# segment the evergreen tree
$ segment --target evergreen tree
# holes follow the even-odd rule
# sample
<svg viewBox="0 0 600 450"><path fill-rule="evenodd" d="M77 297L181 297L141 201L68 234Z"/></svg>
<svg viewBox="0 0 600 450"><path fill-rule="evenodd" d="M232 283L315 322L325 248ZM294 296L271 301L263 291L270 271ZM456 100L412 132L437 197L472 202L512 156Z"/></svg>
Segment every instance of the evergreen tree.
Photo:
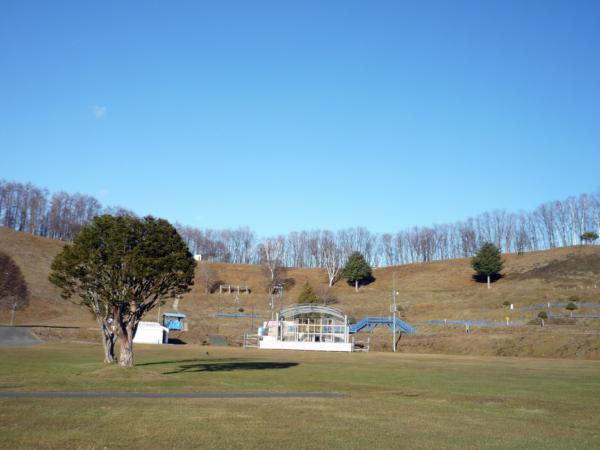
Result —
<svg viewBox="0 0 600 450"><path fill-rule="evenodd" d="M299 295L297 303L318 303L318 299L314 290L311 284L307 280L303 286L300 295Z"/></svg>
<svg viewBox="0 0 600 450"><path fill-rule="evenodd" d="M471 258L471 267L480 275L487 275L487 284L489 290L490 288L490 276L498 273L502 270L503 266L506 261L501 259L501 254L500 249L490 242L485 242L478 251L476 255Z"/></svg>
<svg viewBox="0 0 600 450"><path fill-rule="evenodd" d="M585 241L593 243L599 236L594 232L586 232L580 236L581 241Z"/></svg>
<svg viewBox="0 0 600 450"><path fill-rule="evenodd" d="M164 303L166 299L175 297L189 291L194 282L194 274L196 263L184 242L174 227L165 220L149 216L142 219L127 216L119 217L104 215L93 219L93 224L84 227L78 232L73 245L67 245L54 259L50 281L59 287L63 298L72 299L74 303L88 307L104 327L103 332L118 335L121 345L119 365L133 367L133 340L140 320L154 308ZM101 312L108 310L113 321L109 322L109 317ZM117 328L113 332L112 324Z"/></svg>
<svg viewBox="0 0 600 450"><path fill-rule="evenodd" d="M355 281L355 287L357 293L358 291L358 283L359 281L369 277L372 275L372 269L363 256L360 252L356 251L350 255L342 272L342 275L349 281Z"/></svg>
<svg viewBox="0 0 600 450"><path fill-rule="evenodd" d="M566 310L570 311L570 315L572 318L572 313L573 311L578 309L578 306L572 301L566 306Z"/></svg>

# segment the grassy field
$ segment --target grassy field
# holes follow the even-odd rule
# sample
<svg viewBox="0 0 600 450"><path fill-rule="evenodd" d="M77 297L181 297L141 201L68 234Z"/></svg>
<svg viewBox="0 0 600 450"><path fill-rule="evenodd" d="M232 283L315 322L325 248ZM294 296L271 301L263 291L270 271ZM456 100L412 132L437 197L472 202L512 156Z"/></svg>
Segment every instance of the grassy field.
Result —
<svg viewBox="0 0 600 450"><path fill-rule="evenodd" d="M349 394L350 398L274 399L34 399L0 398L0 448L134 449L193 448L252 449L378 449L401 448L431 449L472 448L577 449L600 448L600 362L546 359L391 354L387 353L351 354L294 353L193 346L136 346L133 370L103 365L100 345L50 342L35 347L0 347L0 391L31 392L330 392Z"/></svg>

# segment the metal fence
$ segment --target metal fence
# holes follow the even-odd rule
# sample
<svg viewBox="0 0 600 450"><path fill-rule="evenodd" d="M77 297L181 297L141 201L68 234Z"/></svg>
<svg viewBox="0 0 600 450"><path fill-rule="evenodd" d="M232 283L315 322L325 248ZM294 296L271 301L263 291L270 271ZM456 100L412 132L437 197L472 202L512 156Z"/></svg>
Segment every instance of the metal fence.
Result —
<svg viewBox="0 0 600 450"><path fill-rule="evenodd" d="M216 316L214 317L222 317L241 318L262 318L262 316L261 315L241 314L227 314L219 313L214 315Z"/></svg>
<svg viewBox="0 0 600 450"><path fill-rule="evenodd" d="M497 326L521 326L526 324L524 323L504 322L473 320L431 320L427 321L419 322L409 324L412 326L417 326L429 324L446 324L469 325Z"/></svg>
<svg viewBox="0 0 600 450"><path fill-rule="evenodd" d="M566 307L570 302L560 303L546 303L542 304L522 307L522 311L540 308L562 307ZM588 303L578 302L574 303L579 307L577 308L586 307L600 307L600 303Z"/></svg>

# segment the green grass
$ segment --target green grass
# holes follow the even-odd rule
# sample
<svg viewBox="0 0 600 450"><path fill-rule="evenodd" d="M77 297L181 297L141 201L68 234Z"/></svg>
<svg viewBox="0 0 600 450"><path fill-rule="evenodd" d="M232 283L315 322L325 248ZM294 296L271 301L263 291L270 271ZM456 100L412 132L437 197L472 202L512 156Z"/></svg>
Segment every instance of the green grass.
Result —
<svg viewBox="0 0 600 450"><path fill-rule="evenodd" d="M332 392L348 394L349 398L297 399L0 399L0 448L57 448L106 449L158 448L289 449L488 448L579 449L600 447L600 362L541 359L439 356L425 355L298 353L190 346L136 346L133 370L101 364L102 352L99 345L48 343L41 346L0 348L0 387L1 391L46 392Z"/></svg>

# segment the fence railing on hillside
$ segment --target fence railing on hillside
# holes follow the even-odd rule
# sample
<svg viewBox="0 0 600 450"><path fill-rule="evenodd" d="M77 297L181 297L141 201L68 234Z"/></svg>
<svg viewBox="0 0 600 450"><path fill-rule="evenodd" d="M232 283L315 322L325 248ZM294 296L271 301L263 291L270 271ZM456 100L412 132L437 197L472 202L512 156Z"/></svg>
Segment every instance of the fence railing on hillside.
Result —
<svg viewBox="0 0 600 450"><path fill-rule="evenodd" d="M215 317L221 317L240 318L262 318L262 316L261 315L243 314L231 314L217 313L216 312Z"/></svg>
<svg viewBox="0 0 600 450"><path fill-rule="evenodd" d="M577 318L600 318L600 315L584 314L573 314L572 316L568 315L559 315L555 314L547 313L549 318L551 317L555 318L559 318L565 317L570 318L568 317Z"/></svg>
<svg viewBox="0 0 600 450"><path fill-rule="evenodd" d="M544 308L559 307L563 308L567 306L570 302L566 302L552 303L548 302L550 303L546 303L538 305L534 305L522 307L522 311L540 308ZM591 303L577 302L575 303L579 308L584 307L600 307L600 303Z"/></svg>
<svg viewBox="0 0 600 450"><path fill-rule="evenodd" d="M413 327L416 326L431 324L445 324L468 325L472 325L495 326L519 326L526 325L525 323L507 322L488 321L474 320L437 320L432 320L413 323L409 324Z"/></svg>
<svg viewBox="0 0 600 450"><path fill-rule="evenodd" d="M480 310L488 310L491 308L487 307L479 307Z"/></svg>

